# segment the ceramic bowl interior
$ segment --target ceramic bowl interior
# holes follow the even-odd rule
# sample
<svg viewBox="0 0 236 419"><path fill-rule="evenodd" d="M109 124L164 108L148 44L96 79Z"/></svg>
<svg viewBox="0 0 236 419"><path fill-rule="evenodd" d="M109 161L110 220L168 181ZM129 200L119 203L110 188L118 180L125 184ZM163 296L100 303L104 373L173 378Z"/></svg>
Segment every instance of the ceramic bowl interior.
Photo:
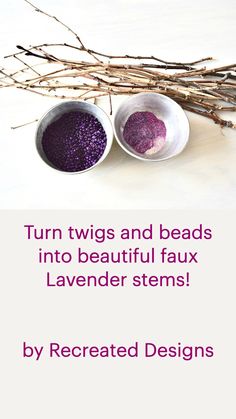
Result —
<svg viewBox="0 0 236 419"><path fill-rule="evenodd" d="M110 119L106 113L102 109L97 106L90 103L85 102L81 101L67 101L55 106L48 111L41 119L38 124L36 135L36 147L39 154L42 159L46 163L51 167L61 172L69 174L73 174L82 173L92 169L102 162L108 154L111 148L113 140L113 130L112 125ZM76 172L65 172L59 169L52 164L47 158L44 152L42 145L42 140L44 132L49 125L59 119L62 115L72 111L79 111L91 114L99 120L104 129L106 133L107 140L106 147L103 154L96 164L84 170Z"/></svg>
<svg viewBox="0 0 236 419"><path fill-rule="evenodd" d="M116 113L114 120L114 127L116 139L122 148L130 155L139 159L147 161L159 161L171 158L182 152L188 141L189 137L189 123L185 113L181 107L174 101L168 97L157 93L140 93L130 97L121 104ZM136 112L140 112L142 111L150 111L165 123L166 129L166 140L164 145L157 153L150 155L142 154L137 152L124 140L123 135L124 127L130 115Z"/></svg>

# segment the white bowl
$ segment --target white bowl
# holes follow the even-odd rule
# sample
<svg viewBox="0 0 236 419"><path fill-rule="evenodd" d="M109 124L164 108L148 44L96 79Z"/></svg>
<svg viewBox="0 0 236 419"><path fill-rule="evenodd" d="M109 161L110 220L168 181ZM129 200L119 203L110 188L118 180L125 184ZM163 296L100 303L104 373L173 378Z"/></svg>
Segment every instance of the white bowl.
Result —
<svg viewBox="0 0 236 419"><path fill-rule="evenodd" d="M166 96L156 93L139 93L130 97L121 104L116 113L114 119L114 129L116 138L120 146L130 155L138 159L148 161L162 161L174 157L183 151L189 139L189 123L186 115L182 108L173 100ZM141 112L143 111L148 111L154 114L165 123L166 129L166 140L164 146L159 151L152 155L142 154L135 151L123 138L123 130L128 118L135 112Z"/></svg>
<svg viewBox="0 0 236 419"><path fill-rule="evenodd" d="M36 147L39 154L43 161L48 165L54 169L63 173L70 174L77 174L86 172L92 169L101 163L105 159L109 152L111 148L113 140L113 130L112 125L110 119L106 113L100 108L96 105L82 101L67 101L59 104L49 109L47 113L42 117L38 123L36 134ZM65 171L61 170L53 165L48 159L43 149L42 145L42 141L44 132L48 126L59 118L64 114L71 111L79 111L90 114L97 118L103 127L106 134L107 140L106 146L104 151L102 155L96 164L84 170L73 172Z"/></svg>

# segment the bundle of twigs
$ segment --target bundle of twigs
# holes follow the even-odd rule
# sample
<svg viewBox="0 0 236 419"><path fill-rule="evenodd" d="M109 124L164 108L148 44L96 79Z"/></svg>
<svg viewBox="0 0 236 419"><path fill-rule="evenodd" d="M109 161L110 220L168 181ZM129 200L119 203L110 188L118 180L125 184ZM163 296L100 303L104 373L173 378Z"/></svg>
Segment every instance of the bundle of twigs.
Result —
<svg viewBox="0 0 236 419"><path fill-rule="evenodd" d="M130 55L120 56L106 54L87 48L77 33L56 17L47 13L25 0L29 4L38 12L56 21L70 32L76 38L77 46L65 43L36 45L28 48L17 45L18 51L4 58L14 58L21 64L20 68L12 74L1 68L0 87L8 87L12 86L42 95L64 99L81 99L86 100L95 99L102 96L108 96L112 114L112 103L111 96L116 95L128 95L143 92L157 92L168 96L175 100L186 110L205 116L221 126L236 128L236 123L223 118L222 112L236 111L236 64L232 64L214 68L203 67L201 63L212 61L211 57L203 58L193 62L186 63L165 61L154 56L134 56ZM75 60L69 60L58 55L63 48L74 50L79 57ZM27 63L24 56L30 57L31 63ZM50 52L53 47L54 53ZM36 62L40 58L40 63ZM46 67L41 66L46 63Z"/></svg>

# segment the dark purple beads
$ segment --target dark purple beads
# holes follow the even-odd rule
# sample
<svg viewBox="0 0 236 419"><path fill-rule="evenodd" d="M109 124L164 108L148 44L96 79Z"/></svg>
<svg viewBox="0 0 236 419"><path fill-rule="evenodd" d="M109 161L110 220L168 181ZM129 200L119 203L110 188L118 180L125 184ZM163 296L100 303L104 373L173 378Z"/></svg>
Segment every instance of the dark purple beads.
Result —
<svg viewBox="0 0 236 419"><path fill-rule="evenodd" d="M102 156L105 150L107 142L106 134L101 124L96 117L88 113L84 113L80 111L72 111L62 115L62 116L47 127L43 135L42 142L42 147L47 158L57 169L68 172L79 172L94 166Z"/></svg>

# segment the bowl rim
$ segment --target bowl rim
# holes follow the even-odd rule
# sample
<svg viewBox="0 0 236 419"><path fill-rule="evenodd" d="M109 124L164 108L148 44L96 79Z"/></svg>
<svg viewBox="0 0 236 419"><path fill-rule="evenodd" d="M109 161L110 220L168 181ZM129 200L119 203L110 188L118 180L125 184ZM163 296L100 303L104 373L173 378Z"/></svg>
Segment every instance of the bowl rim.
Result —
<svg viewBox="0 0 236 419"><path fill-rule="evenodd" d="M185 111L184 110L177 102L166 95L154 92L139 92L141 93L132 94L134 95L130 96L120 104L116 111L114 116L113 127L115 135L116 140L120 146L126 153L139 160L147 162L158 162L167 160L175 157L182 153L189 141L190 133L190 125L188 117ZM137 96L145 96L154 96L163 97L168 101L175 104L175 106L181 110L184 117L185 117L187 130L186 131L186 140L182 147L175 153L169 156L161 157L163 158L146 158L136 154L130 150L126 148L124 144L121 142L117 133L115 121L118 114L122 108L125 102L126 102Z"/></svg>
<svg viewBox="0 0 236 419"><path fill-rule="evenodd" d="M35 137L34 141L37 152L41 160L44 162L46 166L60 173L64 174L73 175L85 173L99 165L108 155L111 149L114 137L114 132L112 122L110 118L106 112L99 106L95 104L83 101L84 100L78 100L67 100L56 104L50 107L40 118L37 122L35 133ZM56 167L49 161L45 155L46 159L43 158L39 150L38 144L39 140L38 139L38 135L39 129L42 123L45 118L53 109L58 108L63 105L69 104L73 105L77 103L78 104L86 104L90 107L96 109L98 108L109 123L111 130L111 137L108 142L108 136L106 146L102 155L98 161L95 164L88 168L80 171L76 171L72 172L62 170ZM106 133L104 126L103 128L107 136L107 131ZM85 111L86 114L91 112Z"/></svg>

